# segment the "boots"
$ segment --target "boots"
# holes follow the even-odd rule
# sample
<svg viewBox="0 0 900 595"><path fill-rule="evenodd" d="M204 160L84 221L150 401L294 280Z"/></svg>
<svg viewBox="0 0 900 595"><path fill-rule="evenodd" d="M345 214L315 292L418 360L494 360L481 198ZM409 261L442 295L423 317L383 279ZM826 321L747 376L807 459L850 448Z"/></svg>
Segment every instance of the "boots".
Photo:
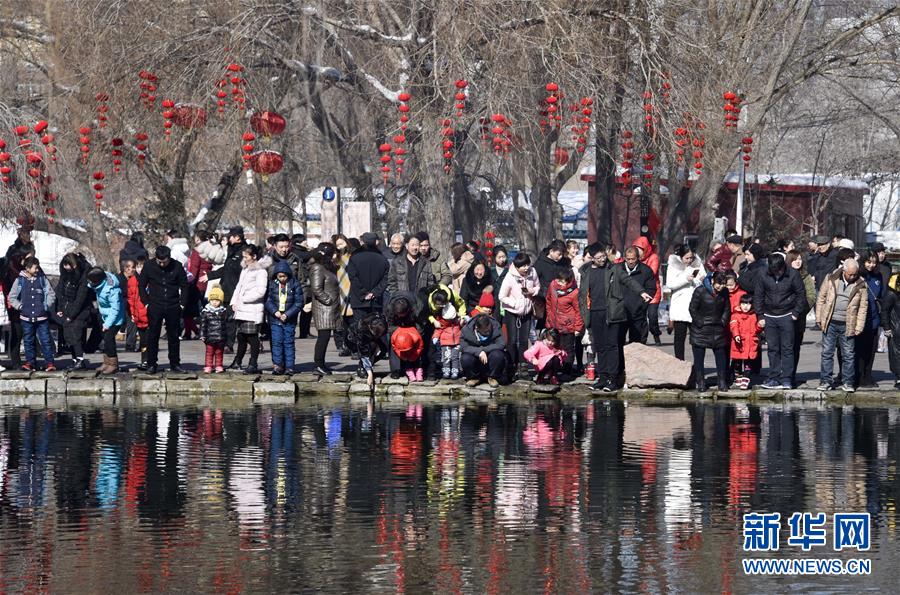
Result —
<svg viewBox="0 0 900 595"><path fill-rule="evenodd" d="M728 392L729 386L727 377L727 373L723 373L718 375L718 392Z"/></svg>
<svg viewBox="0 0 900 595"><path fill-rule="evenodd" d="M109 357L105 355L103 357L103 364L100 369L100 375L108 375L115 374L118 370L118 357Z"/></svg>

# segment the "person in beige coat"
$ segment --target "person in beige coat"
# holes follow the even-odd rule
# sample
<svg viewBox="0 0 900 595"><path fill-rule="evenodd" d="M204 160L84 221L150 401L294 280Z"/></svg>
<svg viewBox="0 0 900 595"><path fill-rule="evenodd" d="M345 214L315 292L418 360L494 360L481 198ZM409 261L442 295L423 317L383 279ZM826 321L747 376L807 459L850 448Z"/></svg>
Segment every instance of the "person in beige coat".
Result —
<svg viewBox="0 0 900 595"><path fill-rule="evenodd" d="M454 292L458 295L460 291L462 283L469 269L475 261L475 256L464 244L456 243L451 246L451 255L447 262L447 266L452 277L451 286Z"/></svg>
<svg viewBox="0 0 900 595"><path fill-rule="evenodd" d="M248 374L259 374L258 359L260 350L259 327L264 318L264 304L268 283L267 268L271 259L267 256L260 259L260 248L249 243L242 251L241 273L230 302L237 325L237 348L235 358L228 368L235 369L240 368L248 345L250 346L250 360L244 372Z"/></svg>
<svg viewBox="0 0 900 595"><path fill-rule="evenodd" d="M833 383L833 361L836 344L840 344L842 367L842 382L841 391L854 393L855 356L855 338L864 330L868 307L867 284L859 277L859 263L853 258L844 261L838 269L826 277L822 284L816 304L816 321L823 334L823 340L819 390L831 390Z"/></svg>

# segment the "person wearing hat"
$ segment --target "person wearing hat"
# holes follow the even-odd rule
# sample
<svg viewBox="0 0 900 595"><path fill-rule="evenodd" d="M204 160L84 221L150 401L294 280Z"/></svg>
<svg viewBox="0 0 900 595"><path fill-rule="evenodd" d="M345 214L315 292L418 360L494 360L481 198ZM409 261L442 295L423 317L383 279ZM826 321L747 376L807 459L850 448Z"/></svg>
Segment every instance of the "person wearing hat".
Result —
<svg viewBox="0 0 900 595"><path fill-rule="evenodd" d="M269 283L265 308L269 321L271 333L273 375L288 374L293 372L295 364L295 347L294 336L298 316L304 305L304 298L300 284L294 277L294 273L287 260L281 260L274 266L275 276Z"/></svg>
<svg viewBox="0 0 900 595"><path fill-rule="evenodd" d="M200 331L200 337L206 347L204 373L211 373L214 369L216 373L224 372L223 362L225 345L227 338L227 310L224 305L224 291L218 286L209 290L208 302L201 312L199 325Z"/></svg>
<svg viewBox="0 0 900 595"><path fill-rule="evenodd" d="M247 245L245 240L243 226L233 226L228 231L227 238L228 248L224 263L222 267L200 276L200 282L205 283L210 280L219 279L224 296L224 303L229 304L241 275L242 268L243 250ZM227 326L226 352L231 352L237 335L237 324L230 313Z"/></svg>
<svg viewBox="0 0 900 595"><path fill-rule="evenodd" d="M818 235L813 237L813 239L817 246L817 251L813 258L811 258L807 264L808 271L814 277L817 290L820 288L824 279L836 269L838 265L837 256L838 249L833 247L830 239L824 235Z"/></svg>
<svg viewBox="0 0 900 595"><path fill-rule="evenodd" d="M354 320L361 320L372 313L381 311L384 303L383 299L388 280L389 266L388 261L377 247L377 235L372 232L365 232L360 238L362 246L351 255L347 267L347 274L350 280L350 290L349 299L353 314Z"/></svg>
<svg viewBox="0 0 900 595"><path fill-rule="evenodd" d="M734 234L727 237L724 244L722 245L709 256L704 264L705 268L708 272L725 272L729 270L739 270L740 265L744 259L742 255L744 242L742 236Z"/></svg>
<svg viewBox="0 0 900 595"><path fill-rule="evenodd" d="M477 306L471 309L469 314L470 318L474 317L480 314L485 314L490 315L493 313L496 303L493 294L488 294L486 293L481 295Z"/></svg>
<svg viewBox="0 0 900 595"><path fill-rule="evenodd" d="M424 350L424 343L421 335L415 327L398 327L391 336L391 349L399 364L399 371L404 372L410 382L423 382L423 371L420 360L422 354Z"/></svg>
<svg viewBox="0 0 900 595"><path fill-rule="evenodd" d="M188 298L188 286L187 277L183 266L172 258L170 250L167 246L157 246L154 259L147 261L140 275L139 284L141 300L147 307L149 322L147 344L147 371L154 374L157 370L159 344L163 323L166 328L170 371L180 372L180 335L182 314Z"/></svg>

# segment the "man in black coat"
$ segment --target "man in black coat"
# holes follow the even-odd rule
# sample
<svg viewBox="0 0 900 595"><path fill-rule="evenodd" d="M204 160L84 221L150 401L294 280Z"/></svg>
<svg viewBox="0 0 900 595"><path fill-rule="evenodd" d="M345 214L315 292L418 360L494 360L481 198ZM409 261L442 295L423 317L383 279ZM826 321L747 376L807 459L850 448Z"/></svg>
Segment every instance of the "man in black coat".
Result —
<svg viewBox="0 0 900 595"><path fill-rule="evenodd" d="M648 333L647 311L649 302L656 291L656 277L651 268L639 260L638 250L634 247L630 247L624 251L623 262L614 265L624 271L624 276L637 283L644 290L640 292L636 291L633 284L626 284L624 288L624 303L627 316L627 339L624 344L634 342L645 343ZM650 299L645 298L649 295Z"/></svg>
<svg viewBox="0 0 900 595"><path fill-rule="evenodd" d="M786 266L785 259L780 253L769 254L767 271L759 276L753 296L753 307L758 319L758 327L765 329L770 370L768 381L761 387L772 390L792 388L795 329L794 324L807 309L807 300L804 285L797 271Z"/></svg>
<svg viewBox="0 0 900 595"><path fill-rule="evenodd" d="M831 246L831 241L826 235L814 236L813 240L817 245L817 252L812 263L808 263L808 272L814 276L817 292L826 276L832 273L838 266L837 254L838 249Z"/></svg>
<svg viewBox="0 0 900 595"><path fill-rule="evenodd" d="M383 307L383 296L388 283L389 267L388 261L377 247L377 235L371 232L366 232L360 237L362 246L351 255L347 268L347 273L351 284L349 298L355 321L360 320L372 312L380 312Z"/></svg>
<svg viewBox="0 0 900 595"><path fill-rule="evenodd" d="M147 261L139 277L139 288L141 300L147 307L149 323L147 338L147 371L154 374L157 370L159 343L163 323L165 323L167 335L169 364L171 372L180 372L180 346L179 337L183 311L189 295L187 277L183 267L180 263L172 259L170 249L165 246L157 246L155 253L155 258Z"/></svg>
<svg viewBox="0 0 900 595"><path fill-rule="evenodd" d="M540 282L541 290L541 296L546 297L547 292L552 281L557 278L558 273L562 270L571 268L571 261L564 255L566 251L566 246L563 240L552 240L545 253L540 255L534 264L534 268Z"/></svg>
<svg viewBox="0 0 900 595"><path fill-rule="evenodd" d="M463 376L467 379L466 386L475 387L485 378L492 388L496 388L499 384L499 380L504 378L507 359L506 350L506 343L498 321L486 314L480 314L467 322L461 330L460 345L460 365Z"/></svg>
<svg viewBox="0 0 900 595"><path fill-rule="evenodd" d="M243 257L243 250L247 245L244 238L244 229L240 226L236 226L229 229L227 238L228 244L228 249L225 261L222 267L208 273L204 279L201 275L200 282L216 279L220 279L220 285L225 297L224 304L229 304L240 277L242 269L241 264ZM231 353L236 339L237 325L233 318L230 308L227 322L228 338L226 344L226 352Z"/></svg>
<svg viewBox="0 0 900 595"><path fill-rule="evenodd" d="M312 298L309 281L309 270L312 254L308 247L306 236L300 232L291 236L291 252L297 257L299 264L297 278L303 291L304 299L307 304L311 302ZM312 316L311 309L303 308L298 316L298 335L301 339L309 337Z"/></svg>
<svg viewBox="0 0 900 595"><path fill-rule="evenodd" d="M417 296L417 313L421 311L427 299L425 292L436 283L430 262L419 255L419 240L414 236L410 236L406 241L406 248L404 256L396 258L391 262L389 272L387 284L387 290L390 295L399 292L409 292Z"/></svg>
<svg viewBox="0 0 900 595"><path fill-rule="evenodd" d="M880 242L873 243L871 248L877 255L879 264L877 270L880 274L883 280L883 286L886 288L889 281L893 273L893 267L887 259L887 251L885 245Z"/></svg>

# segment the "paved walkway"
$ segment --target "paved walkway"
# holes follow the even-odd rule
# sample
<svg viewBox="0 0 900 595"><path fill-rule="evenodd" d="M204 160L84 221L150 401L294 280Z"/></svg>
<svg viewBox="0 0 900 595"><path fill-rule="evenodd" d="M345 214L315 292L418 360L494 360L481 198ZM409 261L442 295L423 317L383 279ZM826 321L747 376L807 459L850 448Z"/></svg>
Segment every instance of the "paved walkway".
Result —
<svg viewBox="0 0 900 595"><path fill-rule="evenodd" d="M818 387L818 380L821 346L821 331L809 329L806 334L801 353L801 358L798 373L798 382L808 388ZM181 346L183 367L187 370L194 371L201 370L203 366L205 347L199 340L182 341ZM878 353L876 357L873 375L881 390L893 389L893 376L890 372L886 353ZM312 357L315 338L296 341L297 363L301 372L313 371ZM353 372L356 368L356 361L339 357L332 341L327 354L327 362L336 372ZM271 360L268 342L264 344L265 352L260 356L259 365L266 374L271 370ZM132 366L140 361L137 353L120 353L120 363ZM659 349L673 355L672 336L667 335L664 330L662 337L663 344ZM161 370L167 369L166 341L162 340L159 361ZM714 373L714 363L712 354L708 352L706 364L707 375ZM102 360L102 354L96 353L86 357L97 366ZM387 362L383 361L378 364L376 370L387 374ZM768 359L764 352L763 357L763 374L766 374ZM233 355L225 354L225 365L231 361ZM63 368L68 364L69 359L63 359L59 362ZM764 377L752 379L756 382L765 381Z"/></svg>

